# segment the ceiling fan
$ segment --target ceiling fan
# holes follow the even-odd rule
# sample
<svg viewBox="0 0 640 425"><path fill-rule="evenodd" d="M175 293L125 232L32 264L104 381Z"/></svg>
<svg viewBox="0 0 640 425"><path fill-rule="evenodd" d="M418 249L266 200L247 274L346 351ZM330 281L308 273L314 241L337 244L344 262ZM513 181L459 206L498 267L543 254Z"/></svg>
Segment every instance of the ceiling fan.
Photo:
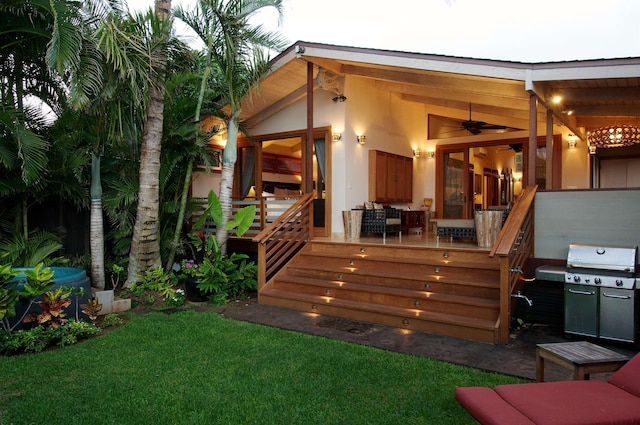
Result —
<svg viewBox="0 0 640 425"><path fill-rule="evenodd" d="M480 134L484 130L504 130L508 128L503 125L496 125L487 123L483 121L478 121L472 120L471 113L471 103L469 106L469 120L463 121L461 123L463 129L468 131L474 135Z"/></svg>
<svg viewBox="0 0 640 425"><path fill-rule="evenodd" d="M495 150L498 151L505 151L512 150L517 153L521 152L523 148L522 144L509 144L509 145L502 148L499 148Z"/></svg>

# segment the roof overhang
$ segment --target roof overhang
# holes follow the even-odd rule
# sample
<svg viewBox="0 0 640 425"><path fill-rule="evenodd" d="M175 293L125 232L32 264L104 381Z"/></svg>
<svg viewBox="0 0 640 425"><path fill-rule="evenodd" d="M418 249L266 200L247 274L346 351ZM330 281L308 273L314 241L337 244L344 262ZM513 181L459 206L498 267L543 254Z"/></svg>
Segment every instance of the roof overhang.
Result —
<svg viewBox="0 0 640 425"><path fill-rule="evenodd" d="M608 125L627 124L640 126L640 58L612 59L543 63L522 63L338 46L304 42L296 42L271 61L269 73L252 96L243 103L242 118L250 127L270 117L306 96L307 65L312 62L315 77L318 69L323 68L339 76L352 76L369 79L374 86L391 92L408 101L450 108L454 118L465 118L471 105L474 112L492 117L490 122L524 128L528 126L530 94L535 94L544 110L538 110L538 121L546 121L546 109L552 110L556 123L567 126L581 138L591 129ZM550 101L556 95L562 96L562 103L556 105Z"/></svg>

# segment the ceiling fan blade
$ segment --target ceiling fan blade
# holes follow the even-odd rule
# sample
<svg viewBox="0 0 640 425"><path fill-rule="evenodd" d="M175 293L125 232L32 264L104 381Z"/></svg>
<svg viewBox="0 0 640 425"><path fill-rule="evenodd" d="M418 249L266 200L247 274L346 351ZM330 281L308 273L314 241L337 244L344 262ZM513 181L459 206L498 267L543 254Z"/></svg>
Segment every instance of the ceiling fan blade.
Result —
<svg viewBox="0 0 640 425"><path fill-rule="evenodd" d="M481 129L486 130L503 130L507 128L507 127L503 125L486 124L481 126Z"/></svg>

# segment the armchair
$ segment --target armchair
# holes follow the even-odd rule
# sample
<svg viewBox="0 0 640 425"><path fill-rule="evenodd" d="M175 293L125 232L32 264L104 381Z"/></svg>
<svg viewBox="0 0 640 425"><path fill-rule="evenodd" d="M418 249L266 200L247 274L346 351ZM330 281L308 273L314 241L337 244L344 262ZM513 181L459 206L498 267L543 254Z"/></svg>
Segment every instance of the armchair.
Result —
<svg viewBox="0 0 640 425"><path fill-rule="evenodd" d="M386 233L398 233L401 239L401 211L398 209L387 207L388 208L364 209L363 214L361 228L361 232L382 233L384 241L386 238Z"/></svg>

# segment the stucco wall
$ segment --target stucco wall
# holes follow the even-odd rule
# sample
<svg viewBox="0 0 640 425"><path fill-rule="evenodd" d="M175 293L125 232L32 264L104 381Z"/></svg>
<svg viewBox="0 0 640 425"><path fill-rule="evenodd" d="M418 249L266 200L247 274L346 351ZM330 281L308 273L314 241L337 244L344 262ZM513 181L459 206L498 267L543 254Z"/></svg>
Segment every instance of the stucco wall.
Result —
<svg viewBox="0 0 640 425"><path fill-rule="evenodd" d="M342 133L342 141L332 143L332 228L334 233L343 233L341 211L350 209L368 200L368 153L372 148L411 157L414 148L419 147L424 152L427 148L420 144L426 137L426 121L423 105L404 101L387 91L376 89L367 79L347 76L345 90L346 102L336 103L331 100L336 94L322 90L314 91L314 127L331 126L333 131ZM265 134L304 129L306 125L306 98L298 102L256 126L253 130L253 134ZM433 174L435 170L435 160L428 160L424 155L414 161L414 207L419 207L423 197L434 197ZM356 135L365 135L367 140L366 145L361 145L356 142ZM396 206L406 208L406 204ZM426 177L429 172L431 177Z"/></svg>
<svg viewBox="0 0 640 425"><path fill-rule="evenodd" d="M571 243L628 246L640 246L640 221L637 217L640 204L640 190L595 190L591 191L581 190L576 191L567 190L550 192L538 192L535 199L535 258L566 259L568 246Z"/></svg>

